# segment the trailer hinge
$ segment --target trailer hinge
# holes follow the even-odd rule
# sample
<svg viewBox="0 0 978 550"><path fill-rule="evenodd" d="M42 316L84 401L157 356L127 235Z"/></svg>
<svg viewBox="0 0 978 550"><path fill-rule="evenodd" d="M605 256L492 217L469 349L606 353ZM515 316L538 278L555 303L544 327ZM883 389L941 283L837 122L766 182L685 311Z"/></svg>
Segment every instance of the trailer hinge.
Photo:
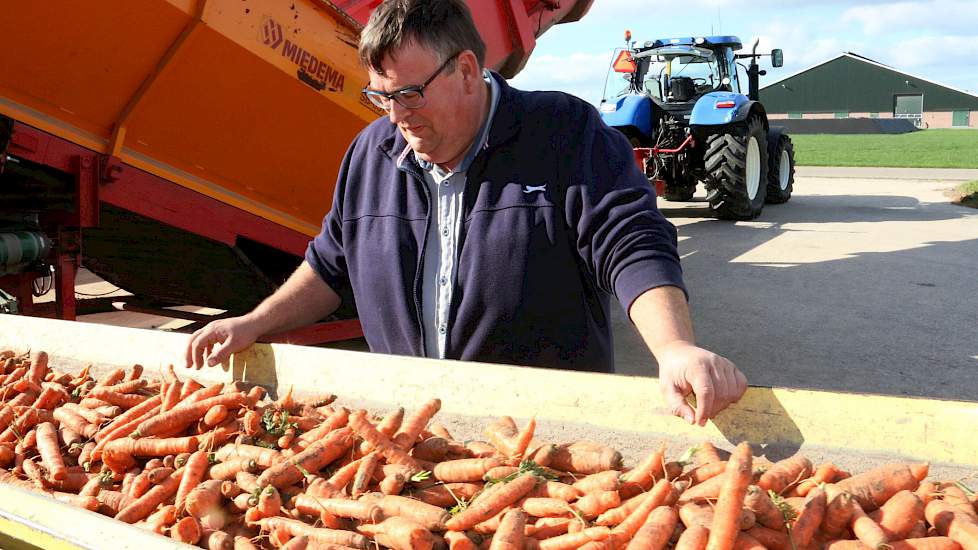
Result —
<svg viewBox="0 0 978 550"><path fill-rule="evenodd" d="M3 173L5 164L7 160L7 151L12 140L13 128L13 120L6 117L0 116L0 174Z"/></svg>
<svg viewBox="0 0 978 550"><path fill-rule="evenodd" d="M98 155L97 159L98 167L99 183L109 183L117 181L123 169L123 163L118 157L103 155Z"/></svg>

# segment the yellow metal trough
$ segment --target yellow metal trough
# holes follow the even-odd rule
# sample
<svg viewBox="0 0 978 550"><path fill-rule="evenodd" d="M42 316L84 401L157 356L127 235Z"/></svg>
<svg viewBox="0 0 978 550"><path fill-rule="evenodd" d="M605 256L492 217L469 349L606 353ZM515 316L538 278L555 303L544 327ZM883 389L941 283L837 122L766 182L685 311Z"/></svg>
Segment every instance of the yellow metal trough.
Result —
<svg viewBox="0 0 978 550"><path fill-rule="evenodd" d="M756 454L776 459L796 451L823 457L826 449L838 456L866 455L869 461L926 460L959 471L978 469L978 440L973 435L978 422L978 403L757 387L750 387L745 397L704 429L692 427L669 415L657 388L657 379L488 364L434 360L285 345L258 345L234 356L229 367L190 371L182 369L186 335L99 325L0 315L0 349L43 350L50 354L52 366L60 370L76 370L91 362L97 371L141 363L149 376L164 364L178 365L178 374L209 382L243 380L262 384L273 393L294 386L297 393L333 392L345 402L384 409L395 403L410 409L435 396L443 400L439 420L464 437L466 427L484 426L484 417L508 415L518 418L536 417L540 428L551 433L581 433L615 446L624 441L647 450L660 440L696 442L707 438L727 448L744 439L754 444ZM105 540L134 541L148 537L139 549L174 548L174 543L82 510L70 510L72 517L82 517L98 526L94 535L64 525L65 506L0 484L0 546L6 548L127 548L136 546L105 545ZM4 542L15 537L27 545L10 547ZM54 537L60 546L47 545L45 537ZM678 455L680 445L669 446Z"/></svg>

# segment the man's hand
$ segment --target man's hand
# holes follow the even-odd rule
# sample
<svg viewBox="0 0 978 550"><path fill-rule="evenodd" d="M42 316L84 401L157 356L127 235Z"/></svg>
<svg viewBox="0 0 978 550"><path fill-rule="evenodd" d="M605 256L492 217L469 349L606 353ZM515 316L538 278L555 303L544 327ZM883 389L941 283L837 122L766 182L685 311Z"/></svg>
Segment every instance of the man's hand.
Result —
<svg viewBox="0 0 978 550"><path fill-rule="evenodd" d="M746 377L732 362L725 358L686 342L677 342L659 349L657 355L659 366L660 387L667 405L673 414L682 418L692 424L704 425L730 404L738 401L745 392L747 387ZM686 402L686 397L691 393L696 396L696 411Z"/></svg>
<svg viewBox="0 0 978 550"><path fill-rule="evenodd" d="M247 316L242 316L214 321L193 333L186 350L186 367L199 369L205 366L212 367L227 361L231 354L242 350L253 344L262 333L261 329L258 324Z"/></svg>

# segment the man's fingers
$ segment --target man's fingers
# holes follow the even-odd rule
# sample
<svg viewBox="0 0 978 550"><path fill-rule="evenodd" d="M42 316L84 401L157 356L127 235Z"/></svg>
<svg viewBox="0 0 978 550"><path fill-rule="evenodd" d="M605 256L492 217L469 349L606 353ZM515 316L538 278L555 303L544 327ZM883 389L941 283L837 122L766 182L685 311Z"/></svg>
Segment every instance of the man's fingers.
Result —
<svg viewBox="0 0 978 550"><path fill-rule="evenodd" d="M193 346L194 360L194 368L198 370L204 366L204 354L210 337L206 332L197 336L194 340Z"/></svg>
<svg viewBox="0 0 978 550"><path fill-rule="evenodd" d="M732 402L737 402L743 396L747 389L747 382L746 377L740 370L735 368L734 373L735 371L736 390L737 392L735 397Z"/></svg>
<svg viewBox="0 0 978 550"><path fill-rule="evenodd" d="M681 418L691 424L695 423L695 412L687 402L685 397L679 389L671 385L664 387L664 397L666 402L670 409L672 414Z"/></svg>
<svg viewBox="0 0 978 550"><path fill-rule="evenodd" d="M695 420L698 425L705 426L708 419L712 417L715 407L716 389L711 376L704 372L700 372L690 382L696 398L696 413Z"/></svg>
<svg viewBox="0 0 978 550"><path fill-rule="evenodd" d="M718 387L716 405L712 415L713 417L735 400L737 396L736 389L737 385L733 370L723 363L716 370L715 380L717 380Z"/></svg>
<svg viewBox="0 0 978 550"><path fill-rule="evenodd" d="M233 337L228 338L222 343L214 347L207 355L207 367L213 367L225 362L232 352L237 351L231 348L237 343Z"/></svg>

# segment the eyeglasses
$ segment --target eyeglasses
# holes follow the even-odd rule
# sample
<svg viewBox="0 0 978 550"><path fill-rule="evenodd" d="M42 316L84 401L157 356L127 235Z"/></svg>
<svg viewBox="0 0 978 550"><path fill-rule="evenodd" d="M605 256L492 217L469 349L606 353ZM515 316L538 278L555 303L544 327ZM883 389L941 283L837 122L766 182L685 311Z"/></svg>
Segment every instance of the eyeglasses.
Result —
<svg viewBox="0 0 978 550"><path fill-rule="evenodd" d="M393 92L384 92L375 90L365 87L361 92L375 105L385 111L389 111L391 107L391 101L393 100L403 107L409 109L420 109L427 103L424 94L425 88L431 84L455 58L462 53L461 51L448 57L435 72L422 85L417 85L407 86Z"/></svg>

